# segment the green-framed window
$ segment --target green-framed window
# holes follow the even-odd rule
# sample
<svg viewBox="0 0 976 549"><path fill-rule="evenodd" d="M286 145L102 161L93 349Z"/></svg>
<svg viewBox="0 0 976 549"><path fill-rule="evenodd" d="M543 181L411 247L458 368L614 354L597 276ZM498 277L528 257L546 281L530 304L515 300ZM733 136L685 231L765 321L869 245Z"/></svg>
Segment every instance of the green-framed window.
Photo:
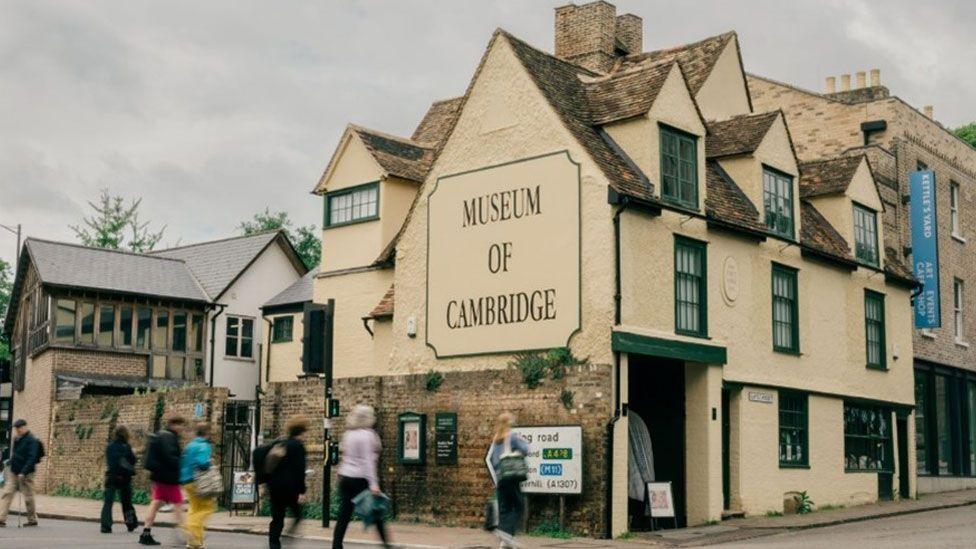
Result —
<svg viewBox="0 0 976 549"><path fill-rule="evenodd" d="M799 327L797 270L783 265L773 264L772 269L772 329L773 347L775 351L791 353L799 353Z"/></svg>
<svg viewBox="0 0 976 549"><path fill-rule="evenodd" d="M877 226L877 217L876 212L857 204L853 204L853 210L855 241L855 255L856 259L864 263L874 266L878 266L879 262L878 237Z"/></svg>
<svg viewBox="0 0 976 549"><path fill-rule="evenodd" d="M885 312L884 295L870 290L865 290L864 301L866 353L866 363L868 367L882 369L886 367Z"/></svg>
<svg viewBox="0 0 976 549"><path fill-rule="evenodd" d="M674 269L675 299L675 333L701 337L707 336L707 264L706 243L678 236L675 236Z"/></svg>
<svg viewBox="0 0 976 549"><path fill-rule="evenodd" d="M272 336L272 343L289 342L293 340L293 325L294 317L291 315L274 318Z"/></svg>
<svg viewBox="0 0 976 549"><path fill-rule="evenodd" d="M892 411L887 407L857 404L844 402L845 470L850 471L872 471L893 472L891 421Z"/></svg>
<svg viewBox="0 0 976 549"><path fill-rule="evenodd" d="M379 182L374 182L328 193L325 196L325 212L324 227L332 227L376 219L379 215L378 205L379 201Z"/></svg>
<svg viewBox="0 0 976 549"><path fill-rule="evenodd" d="M779 463L781 467L805 467L809 465L808 450L808 398L806 394L792 391L779 391L778 399L779 413Z"/></svg>
<svg viewBox="0 0 976 549"><path fill-rule="evenodd" d="M688 208L698 209L698 202L697 137L673 128L661 125L660 129L662 198L666 200Z"/></svg>
<svg viewBox="0 0 976 549"><path fill-rule="evenodd" d="M766 227L773 233L794 240L795 234L793 188L793 179L790 175L763 166L763 196Z"/></svg>

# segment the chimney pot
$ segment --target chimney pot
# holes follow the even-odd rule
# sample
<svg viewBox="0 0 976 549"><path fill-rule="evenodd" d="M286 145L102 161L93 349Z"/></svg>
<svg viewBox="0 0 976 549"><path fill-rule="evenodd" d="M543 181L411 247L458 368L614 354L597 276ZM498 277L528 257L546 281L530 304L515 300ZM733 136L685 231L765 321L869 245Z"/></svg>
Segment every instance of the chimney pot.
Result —
<svg viewBox="0 0 976 549"><path fill-rule="evenodd" d="M858 89L866 87L866 74L863 70L856 73L856 85Z"/></svg>
<svg viewBox="0 0 976 549"><path fill-rule="evenodd" d="M870 70L870 83L872 87L877 87L881 85L880 76L880 70L876 68Z"/></svg>
<svg viewBox="0 0 976 549"><path fill-rule="evenodd" d="M931 105L927 105L923 107L923 112L926 117L930 119L933 119L933 106Z"/></svg>
<svg viewBox="0 0 976 549"><path fill-rule="evenodd" d="M851 88L851 74L842 74L841 77L841 91L849 91Z"/></svg>
<svg viewBox="0 0 976 549"><path fill-rule="evenodd" d="M826 78L826 93L836 93L836 76L830 76Z"/></svg>

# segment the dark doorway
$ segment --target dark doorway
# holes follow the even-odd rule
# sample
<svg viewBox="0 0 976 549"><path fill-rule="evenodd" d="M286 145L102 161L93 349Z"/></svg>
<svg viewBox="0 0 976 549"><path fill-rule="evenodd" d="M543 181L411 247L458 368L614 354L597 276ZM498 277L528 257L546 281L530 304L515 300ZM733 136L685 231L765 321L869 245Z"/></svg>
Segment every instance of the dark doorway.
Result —
<svg viewBox="0 0 976 549"><path fill-rule="evenodd" d="M907 417L898 417L896 421L896 425L898 441L898 460L899 482L899 494L901 499L906 499L910 498L910 488L909 467L908 458L909 460Z"/></svg>
<svg viewBox="0 0 976 549"><path fill-rule="evenodd" d="M659 482L671 481L678 527L686 526L685 475L685 378L684 363L677 361L652 357L629 355L629 390L628 399L630 412L639 414L646 424L652 440L655 480ZM640 506L632 507L631 528L635 530L648 529L651 525ZM671 519L658 520L655 528L670 528L675 524Z"/></svg>

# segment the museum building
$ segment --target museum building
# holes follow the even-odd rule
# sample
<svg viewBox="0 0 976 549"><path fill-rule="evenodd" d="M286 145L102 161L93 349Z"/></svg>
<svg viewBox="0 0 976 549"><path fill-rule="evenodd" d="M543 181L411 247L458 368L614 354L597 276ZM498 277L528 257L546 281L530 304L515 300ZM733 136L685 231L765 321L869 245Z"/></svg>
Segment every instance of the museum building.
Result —
<svg viewBox="0 0 976 549"><path fill-rule="evenodd" d="M558 400L497 398L498 411L510 406L523 425L579 419L587 475L579 499L566 505L592 510L602 530L615 535L647 525L640 481L670 482L678 524L701 524L731 515L783 512L803 490L817 505L847 505L915 495L912 293L917 283L894 247L875 173L865 154L839 155L808 163L798 161L788 120L781 111L755 109L734 31L666 50L643 51L641 19L602 1L555 8L555 55L542 51L501 30L495 31L464 95L435 103L409 139L349 125L314 192L324 198L323 261L311 284L314 303L335 299L334 361L336 378L495 371L517 377L520 357L566 347L581 366L571 372L605 372L564 411ZM276 345L264 380L280 380L279 367L295 373L301 354L283 347L300 341ZM452 396L457 402L481 397L490 387L469 385ZM632 457L632 443L649 437L653 458ZM477 457L459 462L469 476L488 475ZM297 315L280 300L265 312ZM486 441L487 423L472 426Z"/></svg>

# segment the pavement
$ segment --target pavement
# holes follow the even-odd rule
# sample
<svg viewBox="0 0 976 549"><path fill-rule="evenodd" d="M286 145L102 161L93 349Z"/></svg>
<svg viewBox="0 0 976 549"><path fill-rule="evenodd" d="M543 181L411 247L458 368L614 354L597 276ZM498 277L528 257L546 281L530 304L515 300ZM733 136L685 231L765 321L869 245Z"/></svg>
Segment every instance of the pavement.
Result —
<svg viewBox="0 0 976 549"><path fill-rule="evenodd" d="M634 534L626 539L610 540L579 538L569 540L526 536L520 536L519 540L526 549L554 548L559 549L589 549L606 548L639 549L643 547L698 547L725 544L753 543L760 538L767 538L791 545L789 536L802 537L811 529L821 529L865 521L899 520L893 517L923 513L941 516L944 510L961 510L968 514L970 523L976 524L976 509L967 506L976 505L976 489L925 495L919 499L874 504L782 517L754 517L728 520L714 525ZM389 526L396 546L413 549L497 547L498 543L493 535L479 529L452 527L441 527L409 522L394 522ZM8 528L0 531L1 547L13 547L5 542L12 532L20 535L42 535L48 521L75 521L98 522L102 502L86 499L38 495L37 506L42 523L38 529L15 529L17 517L12 515L7 519ZM264 541L255 538L266 535L269 518L233 515L225 511L213 515L207 525L208 533L250 535L227 547L262 547ZM296 537L317 543L318 548L331 539L331 530L322 528L319 521L305 520L297 530ZM347 536L349 546L376 547L379 539L373 530L365 532L359 523L350 526ZM157 527L173 526L172 514L162 512L157 519ZM93 524L86 528L75 523L75 531L97 534L97 526ZM65 545L55 545L51 539L44 547L75 546L67 536ZM138 517L145 517L146 507L136 505ZM118 522L122 515L117 504L114 516ZM976 526L970 532L970 539L976 539ZM120 525L115 528L122 535L124 528Z"/></svg>

